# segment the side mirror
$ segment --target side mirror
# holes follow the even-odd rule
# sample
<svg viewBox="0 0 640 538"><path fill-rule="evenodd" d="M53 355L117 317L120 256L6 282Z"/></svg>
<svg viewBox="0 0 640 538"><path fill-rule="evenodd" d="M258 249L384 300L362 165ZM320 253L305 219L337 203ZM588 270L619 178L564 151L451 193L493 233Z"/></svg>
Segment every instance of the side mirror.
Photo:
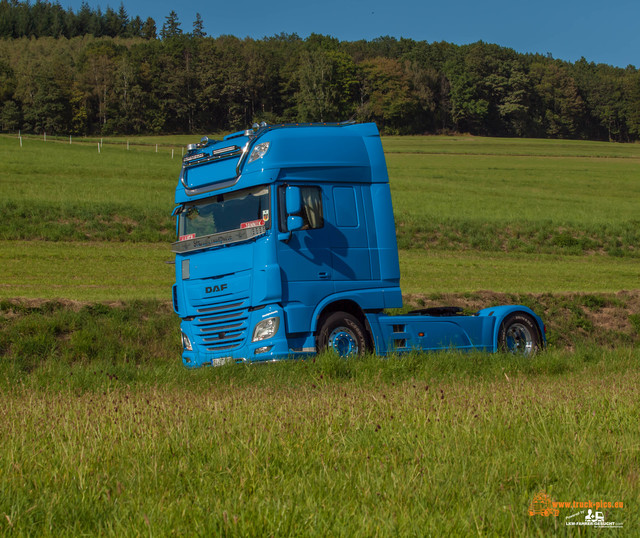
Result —
<svg viewBox="0 0 640 538"><path fill-rule="evenodd" d="M299 187L291 186L287 186L285 196L286 208L286 212L287 216L293 215L297 215L301 212L302 208L301 199L301 192Z"/></svg>
<svg viewBox="0 0 640 538"><path fill-rule="evenodd" d="M290 215L287 219L287 227L290 233L302 229L304 222L302 217L298 216Z"/></svg>
<svg viewBox="0 0 640 538"><path fill-rule="evenodd" d="M301 191L299 187L289 186L285 188L285 214L287 218L286 222L288 231L278 235L279 239L287 243L291 240L294 231L300 230L304 225L303 218L299 215L302 211L302 204Z"/></svg>

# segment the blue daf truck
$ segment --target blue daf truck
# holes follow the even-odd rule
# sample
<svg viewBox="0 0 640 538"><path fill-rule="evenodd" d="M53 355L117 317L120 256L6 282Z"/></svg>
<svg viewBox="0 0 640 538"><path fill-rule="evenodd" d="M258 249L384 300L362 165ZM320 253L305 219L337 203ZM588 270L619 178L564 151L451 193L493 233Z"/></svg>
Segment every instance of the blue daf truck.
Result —
<svg viewBox="0 0 640 538"><path fill-rule="evenodd" d="M544 324L536 314L524 306L495 306L467 316L457 307L430 308L401 315L387 315L384 310L402 307L399 263L389 179L379 133L375 124L322 124L270 125L262 124L216 141L205 138L187 148L175 194L178 240L171 245L175 256L176 282L173 288L173 308L180 317L184 365L191 367L245 361L264 361L309 355L328 349L344 356L374 352L379 355L416 350L428 351L450 349L497 351L531 354L545 344Z"/></svg>

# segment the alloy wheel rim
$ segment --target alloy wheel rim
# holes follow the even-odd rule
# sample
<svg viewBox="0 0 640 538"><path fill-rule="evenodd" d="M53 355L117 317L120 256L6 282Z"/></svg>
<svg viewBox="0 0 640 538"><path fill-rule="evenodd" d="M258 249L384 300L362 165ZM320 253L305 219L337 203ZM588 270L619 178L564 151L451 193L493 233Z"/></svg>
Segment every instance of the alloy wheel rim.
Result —
<svg viewBox="0 0 640 538"><path fill-rule="evenodd" d="M514 354L525 355L531 354L534 348L533 337L528 327L520 323L515 323L509 327L506 333L506 346L508 351Z"/></svg>
<svg viewBox="0 0 640 538"><path fill-rule="evenodd" d="M333 330L329 336L328 343L329 348L333 349L339 356L346 356L358 353L359 349L357 341L353 333L345 327L338 327Z"/></svg>

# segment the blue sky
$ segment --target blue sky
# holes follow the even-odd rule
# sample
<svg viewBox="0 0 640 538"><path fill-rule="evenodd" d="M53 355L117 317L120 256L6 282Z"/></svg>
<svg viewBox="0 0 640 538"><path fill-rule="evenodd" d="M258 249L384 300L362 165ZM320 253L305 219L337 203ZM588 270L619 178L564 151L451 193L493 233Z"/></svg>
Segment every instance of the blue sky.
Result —
<svg viewBox="0 0 640 538"><path fill-rule="evenodd" d="M624 67L630 64L640 68L640 0L541 0L524 2L520 0L454 0L437 2L409 0L330 0L306 2L298 0L262 0L191 2L127 0L124 4L130 16L153 17L159 30L172 8L177 12L183 31L191 31L196 12L201 13L208 36L229 35L260 38L281 33L296 33L303 38L312 33L330 35L342 40L372 39L384 35L429 41L445 41L458 44L471 43L480 40L512 48L519 52L551 53L553 57L573 62L583 56L589 61ZM88 0L90 7L119 9L120 0L102 1ZM82 0L62 0L62 5L78 10Z"/></svg>

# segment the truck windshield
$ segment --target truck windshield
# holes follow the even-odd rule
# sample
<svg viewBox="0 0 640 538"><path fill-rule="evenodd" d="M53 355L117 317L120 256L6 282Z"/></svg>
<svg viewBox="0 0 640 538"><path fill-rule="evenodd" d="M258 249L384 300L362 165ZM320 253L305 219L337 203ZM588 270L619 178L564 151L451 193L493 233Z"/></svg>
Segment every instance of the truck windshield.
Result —
<svg viewBox="0 0 640 538"><path fill-rule="evenodd" d="M178 241L174 246L180 245L178 250L182 251L228 243L248 239L265 232L270 227L271 221L270 198L270 188L266 186L260 186L229 193L214 196L192 203L185 204L178 212ZM208 241L197 241L197 238L207 237ZM238 233L227 233L240 230Z"/></svg>

